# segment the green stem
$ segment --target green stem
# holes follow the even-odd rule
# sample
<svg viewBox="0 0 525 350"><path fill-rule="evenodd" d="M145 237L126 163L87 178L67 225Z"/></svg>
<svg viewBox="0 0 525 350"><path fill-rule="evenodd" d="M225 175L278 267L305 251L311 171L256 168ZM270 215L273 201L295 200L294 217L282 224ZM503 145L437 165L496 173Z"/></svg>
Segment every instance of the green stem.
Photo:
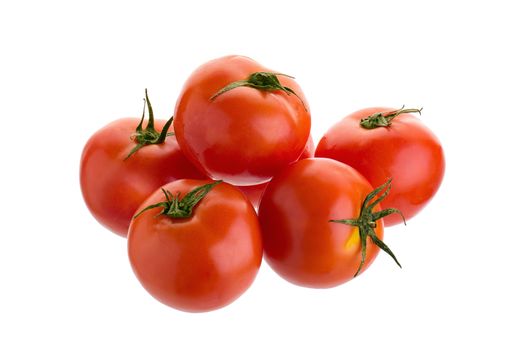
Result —
<svg viewBox="0 0 525 350"><path fill-rule="evenodd" d="M371 115L365 118L360 120L360 126L366 129L374 129L380 127L387 127L391 125L391 122L394 118L403 113L418 113L421 115L422 108L418 109L404 109L404 105L400 109L387 112L378 112Z"/></svg>
<svg viewBox="0 0 525 350"><path fill-rule="evenodd" d="M288 95L294 95L300 100L306 111L307 108L302 99L298 96L294 90L289 87L282 85L277 76L283 76L294 79L294 77L285 74L268 72L256 72L249 75L247 79L233 82L227 85L211 96L210 100L214 101L219 96L229 91L239 87L249 87L265 91L284 91Z"/></svg>
<svg viewBox="0 0 525 350"><path fill-rule="evenodd" d="M361 248L361 260L358 268L354 276L355 277L358 275L364 265L366 258L367 238L370 238L373 243L392 257L398 266L401 267L401 266L394 254L386 244L378 238L375 232L376 222L382 218L393 213L400 214L406 224L403 214L398 209L390 208L375 212L373 211L374 207L380 203L388 194L391 188L391 179L390 179L382 185L378 187L368 194L362 204L359 218L351 219L330 220L330 222L341 223L347 225L353 226L358 228ZM373 202L373 200L377 195L378 197Z"/></svg>
<svg viewBox="0 0 525 350"><path fill-rule="evenodd" d="M134 219L141 215L145 211L156 208L164 208L158 215L164 215L174 219L191 217L194 208L206 195L209 192L217 185L223 181L221 180L211 183L209 183L195 188L189 192L181 199L179 191L175 197L171 192L170 192L162 188L166 201L161 202L150 205L138 212L133 218Z"/></svg>
<svg viewBox="0 0 525 350"><path fill-rule="evenodd" d="M142 117L131 138L136 144L128 154L125 159L126 160L132 156L136 152L143 147L152 144L160 144L164 143L167 136L172 136L175 134L168 131L173 121L173 116L169 119L163 127L160 133L154 128L154 118L152 106L148 94L147 89L145 89L145 96ZM145 112L146 104L148 109L148 122L145 129L141 128L145 117Z"/></svg>

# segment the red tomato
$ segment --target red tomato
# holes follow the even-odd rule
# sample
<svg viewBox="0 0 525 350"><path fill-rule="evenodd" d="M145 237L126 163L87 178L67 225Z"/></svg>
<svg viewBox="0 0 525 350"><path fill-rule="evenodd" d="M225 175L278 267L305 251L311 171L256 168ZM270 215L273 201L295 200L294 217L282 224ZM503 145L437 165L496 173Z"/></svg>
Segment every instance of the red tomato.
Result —
<svg viewBox="0 0 525 350"><path fill-rule="evenodd" d="M400 209L406 219L413 217L427 204L437 191L444 175L445 163L443 150L438 138L413 115L405 112L418 112L418 110L396 110L378 107L364 109L351 114L333 126L321 139L316 150L316 156L331 158L345 163L355 168L375 187L385 182L387 178L392 178L392 189L382 206ZM390 216L385 219L385 225L389 226L402 222L402 218L398 216ZM365 120L363 125L372 128L368 129L360 125L361 120ZM381 124L374 128L374 124Z"/></svg>
<svg viewBox="0 0 525 350"><path fill-rule="evenodd" d="M205 177L185 158L174 136L168 136L161 144L147 144L136 151L128 157L131 151L139 145L137 137L131 138L137 131L137 125L142 125L141 118L125 118L114 121L98 131L90 138L85 146L81 157L80 172L80 181L82 193L87 206L93 215L100 223L113 232L125 237L133 214L141 203L155 190L165 183L182 178L191 178L201 179ZM166 123L165 120L154 121L154 127L159 132Z"/></svg>
<svg viewBox="0 0 525 350"><path fill-rule="evenodd" d="M380 211L376 204L388 193L388 182L374 191L367 180L353 168L334 160L322 158L308 158L293 164L271 180L263 196L259 209L259 218L262 230L265 259L276 272L288 281L303 286L319 288L333 287L349 280L368 268L381 248L395 259L394 255L381 240L383 236L383 226L382 217L394 212L390 210ZM386 188L385 193L379 193Z"/></svg>
<svg viewBox="0 0 525 350"><path fill-rule="evenodd" d="M265 182L288 164L298 159L304 148L310 132L310 116L306 100L299 86L291 77L274 73L249 58L241 56L228 56L208 62L197 69L189 78L185 84L176 105L174 127L176 136L183 151L194 164L211 178L223 180L236 185L253 185Z"/></svg>
<svg viewBox="0 0 525 350"><path fill-rule="evenodd" d="M267 186L268 182L260 184L249 186L237 186L239 190L241 190L245 195L251 202L256 210L259 206L264 191ZM298 160L313 157L314 155L315 146L312 137L310 136L307 143L305 148Z"/></svg>
<svg viewBox="0 0 525 350"><path fill-rule="evenodd" d="M166 305L185 311L194 312L208 311L222 307L230 303L240 296L251 284L259 269L262 257L262 247L259 224L255 211L249 202L234 186L224 183L219 184L200 180L179 180L165 185L149 197L140 207L143 212L134 218L129 229L128 250L131 265L140 282L151 295ZM159 207L155 209L155 203L164 202Z"/></svg>

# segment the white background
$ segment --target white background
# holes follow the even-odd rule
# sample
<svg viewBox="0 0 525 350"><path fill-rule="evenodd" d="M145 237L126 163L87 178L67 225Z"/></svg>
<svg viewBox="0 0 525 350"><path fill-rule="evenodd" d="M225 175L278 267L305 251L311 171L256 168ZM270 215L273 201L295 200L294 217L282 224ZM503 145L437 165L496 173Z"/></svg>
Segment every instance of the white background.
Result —
<svg viewBox="0 0 525 350"><path fill-rule="evenodd" d="M525 75L523 45L525 27L518 1L438 1L332 2L238 1L144 2L5 1L0 6L0 89L2 128L0 139L1 180L0 287L0 349L306 349L313 348L400 349L487 348L524 349L523 333L525 318L523 199L525 195L523 163L525 117L523 104ZM422 119L440 138L446 151L447 171L440 192L426 210L403 227L388 229L385 239L403 264L402 271L383 253L364 275L342 286L327 290L302 289L283 281L264 263L254 284L238 301L221 310L203 314L189 314L168 308L151 298L135 279L127 259L125 240L100 227L87 211L80 194L78 179L79 160L83 144L93 132L116 118L140 115L144 88L148 87L157 117L170 117L181 86L192 70L209 59L229 54L245 54L272 68L296 76L311 105L315 141L333 123L353 111L367 106L424 107Z"/></svg>

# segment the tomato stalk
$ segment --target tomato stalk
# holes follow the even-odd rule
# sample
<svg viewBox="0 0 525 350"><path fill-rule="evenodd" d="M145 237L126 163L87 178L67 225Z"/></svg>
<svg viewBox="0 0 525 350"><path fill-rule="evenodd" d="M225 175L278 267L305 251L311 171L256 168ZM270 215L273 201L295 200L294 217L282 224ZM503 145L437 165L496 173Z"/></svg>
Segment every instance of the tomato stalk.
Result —
<svg viewBox="0 0 525 350"><path fill-rule="evenodd" d="M175 134L172 132L168 132L169 129L173 121L173 116L169 119L163 127L160 133L155 129L154 124L154 118L153 111L148 95L147 89L145 89L145 96L142 117L134 133L131 135L131 139L137 143L135 147L129 152L125 159L126 160L132 155L144 146L154 144L160 144L164 143L167 136L172 136ZM146 103L148 108L148 122L146 127L144 130L142 127L145 115L145 111Z"/></svg>
<svg viewBox="0 0 525 350"><path fill-rule="evenodd" d="M391 121L400 114L405 113L418 113L421 115L422 108L418 109L404 109L404 105L400 109L387 112L378 112L371 115L365 118L361 119L360 126L366 129L374 129L380 127L387 127L391 125Z"/></svg>
<svg viewBox="0 0 525 350"><path fill-rule="evenodd" d="M238 87L249 87L265 91L284 91L288 95L293 95L297 97L301 102L306 111L307 110L306 106L301 98L296 94L294 90L289 87L282 85L279 80L277 76L284 76L292 79L296 79L294 77L284 74L280 73L264 72L256 72L249 75L247 79L233 82L224 87L213 95L210 100L215 100L219 96L229 91Z"/></svg>
<svg viewBox="0 0 525 350"><path fill-rule="evenodd" d="M200 186L187 193L181 200L179 191L175 197L171 192L161 188L167 201L165 201L150 205L143 209L133 217L134 219L141 215L144 212L148 210L160 207L164 209L157 215L164 215L175 219L191 217L194 208L206 195L210 191L218 184L222 182L222 180L218 180L218 181Z"/></svg>
<svg viewBox="0 0 525 350"><path fill-rule="evenodd" d="M382 185L378 187L368 194L362 204L360 216L358 218L352 219L330 220L330 222L340 223L356 227L358 228L361 247L361 262L354 276L355 277L359 274L365 262L366 256L367 238L370 238L373 243L392 257L398 266L401 268L401 266L394 254L384 242L378 238L374 230L377 225L375 222L386 216L395 213L401 215L406 226L405 219L403 215L398 209L390 208L374 212L373 209L377 205L387 196L391 188L391 183L392 179L390 179ZM372 202L373 199L384 190L384 191L376 200Z"/></svg>

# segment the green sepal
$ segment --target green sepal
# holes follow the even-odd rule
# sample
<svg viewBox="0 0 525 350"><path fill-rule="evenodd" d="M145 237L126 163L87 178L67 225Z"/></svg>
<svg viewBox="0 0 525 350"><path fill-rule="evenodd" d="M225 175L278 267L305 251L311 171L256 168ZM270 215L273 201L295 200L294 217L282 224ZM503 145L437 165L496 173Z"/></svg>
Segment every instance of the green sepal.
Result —
<svg viewBox="0 0 525 350"><path fill-rule="evenodd" d="M142 116L140 121L134 132L131 136L131 138L136 144L128 154L125 159L126 160L129 158L140 149L145 146L155 144L160 144L164 143L167 136L173 136L174 132L167 132L173 122L173 116L169 118L163 127L160 133L154 128L154 118L152 106L148 94L147 89L145 89L145 96ZM145 116L145 112L146 104L148 109L148 123L144 130L142 126Z"/></svg>
<svg viewBox="0 0 525 350"><path fill-rule="evenodd" d="M375 232L376 222L386 216L391 214L396 213L402 216L403 220L406 224L404 216L398 209L392 208L386 209L376 212L373 211L376 206L383 200L384 200L390 191L392 179L389 179L383 184L379 186L366 196L362 204L359 218L349 219L330 220L330 222L340 223L358 228L360 241L361 259L359 266L354 276L355 277L359 274L365 262L366 258L367 238L370 238L373 243L393 258L397 265L401 268L401 266L391 249L381 240L377 236Z"/></svg>
<svg viewBox="0 0 525 350"><path fill-rule="evenodd" d="M294 95L300 100L306 111L307 109L303 100L298 96L294 90L289 87L282 85L277 76L284 76L295 80L295 78L286 74L269 72L256 72L249 75L247 79L236 81L229 84L224 87L211 96L209 100L213 101L222 94L239 87L249 87L265 91L284 91L288 95Z"/></svg>
<svg viewBox="0 0 525 350"><path fill-rule="evenodd" d="M366 129L374 129L380 127L387 127L391 125L393 119L400 114L405 113L418 113L421 115L422 108L418 109L404 109L404 105L400 109L387 112L378 112L371 115L365 118L361 119L360 126Z"/></svg>
<svg viewBox="0 0 525 350"><path fill-rule="evenodd" d="M161 188L166 200L165 201L153 204L146 207L139 212L133 217L134 219L141 215L144 212L156 208L163 208L161 212L156 216L164 215L173 218L188 218L192 216L194 207L217 185L223 181L221 180L217 181L200 186L187 193L181 200L180 196L180 192L178 192L175 197L171 192Z"/></svg>

